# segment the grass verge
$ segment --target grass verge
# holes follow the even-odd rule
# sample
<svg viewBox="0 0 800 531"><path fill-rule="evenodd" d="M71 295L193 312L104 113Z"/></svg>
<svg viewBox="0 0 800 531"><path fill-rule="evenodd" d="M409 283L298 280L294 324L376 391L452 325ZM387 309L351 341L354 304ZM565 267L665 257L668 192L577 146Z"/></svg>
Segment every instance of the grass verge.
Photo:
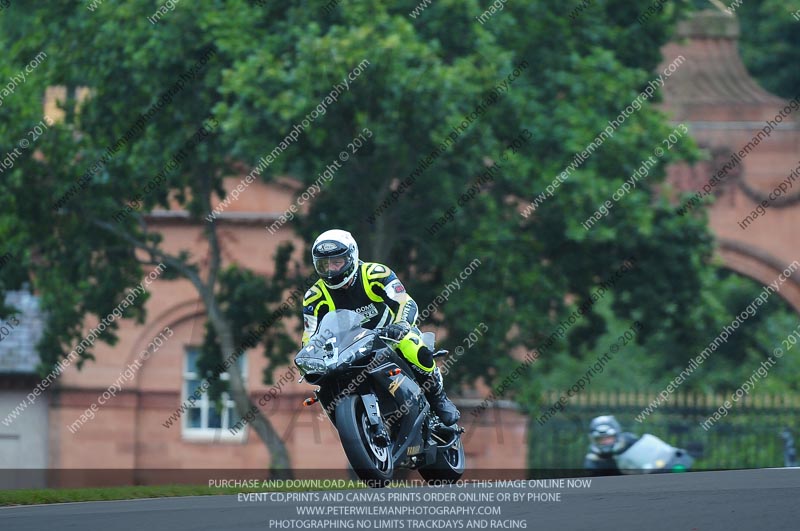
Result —
<svg viewBox="0 0 800 531"><path fill-rule="evenodd" d="M234 495L238 493L274 491L289 491L310 490L301 488L277 488L273 486L266 486L258 488L216 488L199 485L160 485L158 486L134 486L91 488L59 489L25 489L0 491L0 506L26 505L56 503L153 498L210 495ZM315 488L311 490L334 490L336 489Z"/></svg>

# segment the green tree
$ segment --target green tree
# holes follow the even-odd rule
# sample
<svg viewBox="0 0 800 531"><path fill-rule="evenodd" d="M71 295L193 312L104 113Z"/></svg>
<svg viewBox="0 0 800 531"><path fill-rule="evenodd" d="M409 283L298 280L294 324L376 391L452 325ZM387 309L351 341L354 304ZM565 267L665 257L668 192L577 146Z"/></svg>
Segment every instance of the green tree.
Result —
<svg viewBox="0 0 800 531"><path fill-rule="evenodd" d="M295 225L308 242L323 229L336 226L352 231L362 244L362 258L386 263L397 270L423 308L476 257L482 262L464 285L426 324L445 326L451 348L483 321L490 329L478 348L454 365L453 374L470 381L483 376L490 383L501 380L516 362L506 354L516 348L533 349L542 343L563 318L589 299L590 292L631 256L638 264L615 289L614 313L624 319L638 318L648 324L644 337L662 330L686 345L700 345L712 317L696 300L713 281L712 240L703 218L679 217L654 193L668 162L696 155L690 140L673 147L597 226L587 232L581 225L658 148L673 129L649 101L635 113L528 218L520 212L647 86L660 59L660 47L670 36L676 20L688 11L687 3L676 3L641 26L635 21L640 12L622 1L597 4L576 22L568 20L559 2L511 3L482 26L473 19L483 11L477 2L437 1L415 19L408 17L413 1L390 6L352 1L321 17L310 17L302 7L277 8L228 21L249 42L281 11L285 21L278 34L296 34L296 46L282 48L267 46L256 52L259 59L242 63L226 76L223 91L240 99L219 105L229 127L244 130L237 147L248 160L264 154L263 145L274 146L321 101L335 83L366 58L371 65L282 156L272 168L291 173L308 185L366 127L374 134L370 142L337 170L334 180L314 198L307 216ZM569 345L563 342L549 355L553 358L593 342L606 328L605 317L591 310L576 328ZM496 164L500 172L464 206L458 198ZM515 153L507 147L525 131L531 136ZM400 196L396 203L381 206L393 191ZM467 122L461 123L479 104L485 107ZM509 84L494 98L490 90L505 82ZM424 167L410 186L404 186L420 167ZM451 207L458 207L450 220L445 215ZM253 68L255 64L276 65L266 69ZM429 230L444 219L442 230ZM446 140L458 128L454 143Z"/></svg>
<svg viewBox="0 0 800 531"><path fill-rule="evenodd" d="M1 109L3 152L11 149L42 117L41 99L48 86L66 86L65 119L52 125L4 174L0 184L2 240L19 259L15 267L1 272L4 290L15 288L25 279L31 280L49 317L39 351L45 373L83 338L85 316L105 317L154 264L165 263L163 279L188 279L203 302L216 348L204 348L205 376L214 380L217 365L237 351L250 331L271 315L288 284L297 284L286 263L292 248L284 246L276 256L277 274L266 280L234 266L223 269L218 230L220 221L204 222L215 196L225 197L221 179L232 172L230 138L221 129L212 108L226 97L218 91L224 72L235 60L212 37L209 27L216 15L209 10L177 9L154 28L147 19L152 7L144 4L102 5L96 13L89 13L82 2L67 2L7 13L3 19L6 55L2 72L18 71L43 48L48 57ZM168 250L146 216L155 208L170 208L173 200L202 231L208 246L208 256L192 256L185 250ZM287 450L269 420L259 411L250 425L269 449L274 476L291 474ZM255 343L263 343L272 368L285 362L283 327L279 322ZM230 393L241 416L252 407L237 363L228 368ZM144 322L144 295L124 315ZM101 339L112 345L117 341L115 321ZM77 101L83 86L91 92L86 101ZM88 351L81 354L78 367L94 356Z"/></svg>
<svg viewBox="0 0 800 531"><path fill-rule="evenodd" d="M755 0L742 3L735 13L739 20L741 32L739 46L742 58L748 70L767 90L787 99L792 99L800 96L800 70L788 66L797 64L800 59L800 33L797 28L800 23L800 3L796 0Z"/></svg>
<svg viewBox="0 0 800 531"><path fill-rule="evenodd" d="M717 314L713 328L709 328L703 345L692 351L675 341L675 336L664 330L659 331L640 344L622 338L627 330L636 331L630 322L617 318L612 309L614 304L612 295L598 303L597 310L607 322L607 330L597 339L596 348L582 346L573 357L562 357L556 360L552 371L542 375L540 382L543 388L565 392L582 375L616 342L619 349L603 368L602 376L592 377L590 391L649 391L655 394L664 389L687 365L688 360L694 358L761 293L763 285L725 269L718 269L713 304ZM750 377L752 373L797 326L796 315L784 300L775 294L739 327L713 353L681 386L681 391L696 391L704 393L725 393L735 390ZM758 392L798 392L800 364L791 356L784 356L770 372L770 378L758 382ZM673 357L668 353L680 353Z"/></svg>

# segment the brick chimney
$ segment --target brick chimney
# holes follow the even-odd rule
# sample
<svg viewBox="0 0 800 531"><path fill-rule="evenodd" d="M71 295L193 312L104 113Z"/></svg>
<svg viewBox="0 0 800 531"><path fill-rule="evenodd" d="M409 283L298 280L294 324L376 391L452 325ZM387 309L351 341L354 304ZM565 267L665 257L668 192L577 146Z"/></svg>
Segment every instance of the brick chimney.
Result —
<svg viewBox="0 0 800 531"><path fill-rule="evenodd" d="M662 49L664 59L661 70L682 54L687 60L667 81L663 89L665 106L676 121L681 121L690 118L694 121L761 121L773 117L778 109L783 108L786 102L764 90L748 73L739 55L738 44L740 33L738 19L726 13L713 10L706 10L695 14L691 19L683 21L678 26L675 38Z"/></svg>
<svg viewBox="0 0 800 531"><path fill-rule="evenodd" d="M716 237L718 254L725 266L763 284L773 282L795 258L800 239L796 228L800 225L800 178L784 193L776 195L775 190L780 183L795 179L800 171L800 112L797 101L789 102L766 91L749 75L739 55L738 42L740 32L737 18L720 11L702 11L679 24L674 40L662 48L663 59L659 72L681 55L685 60L664 84L662 109L669 115L673 123L687 125L690 134L706 154L705 159L695 164L678 163L669 165L667 181L675 192L694 195L703 190L717 198L708 211L710 227ZM800 314L800 271L789 278L779 294ZM676 207L687 204L686 198L674 193ZM775 125L768 135L763 131L768 121ZM760 212L755 209L766 203ZM717 179L711 189L712 177Z"/></svg>

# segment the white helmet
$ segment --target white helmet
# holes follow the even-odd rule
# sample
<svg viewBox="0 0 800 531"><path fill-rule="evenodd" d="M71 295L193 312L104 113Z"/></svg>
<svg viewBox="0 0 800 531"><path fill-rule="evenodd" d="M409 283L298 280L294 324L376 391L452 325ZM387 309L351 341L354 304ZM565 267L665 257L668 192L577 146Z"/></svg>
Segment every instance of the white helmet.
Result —
<svg viewBox="0 0 800 531"><path fill-rule="evenodd" d="M359 262L358 247L356 242L349 232L337 229L333 229L324 232L318 236L312 247L312 256L315 270L326 285L332 289L337 289L346 285L354 278Z"/></svg>

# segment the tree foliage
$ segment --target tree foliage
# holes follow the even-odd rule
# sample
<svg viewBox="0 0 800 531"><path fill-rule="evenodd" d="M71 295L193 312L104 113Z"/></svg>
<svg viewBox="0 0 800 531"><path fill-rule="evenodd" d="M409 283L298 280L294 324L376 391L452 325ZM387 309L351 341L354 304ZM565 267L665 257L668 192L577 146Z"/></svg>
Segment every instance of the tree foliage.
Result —
<svg viewBox="0 0 800 531"><path fill-rule="evenodd" d="M800 59L800 33L797 28L800 23L800 3L796 0L756 0L743 3L735 12L740 23L741 33L739 47L744 62L749 72L768 90L786 99L793 99L800 96L800 70L792 65L796 65Z"/></svg>
<svg viewBox="0 0 800 531"><path fill-rule="evenodd" d="M82 339L87 316L105 317L154 264L166 264L165 280L182 278L192 283L205 307L217 349L204 349L203 366L214 366L235 352L254 322L263 318L273 303L280 303L288 276L286 265L291 248L281 248L276 257L277 274L268 280L231 265L223 270L217 223L202 223L216 196L225 197L222 178L234 171L230 138L222 132L212 109L225 97L219 90L224 69L233 61L211 38L206 17L196 17L192 9L177 10L155 29L148 21L150 5L129 3L88 13L81 1L14 12L4 22L12 39L17 32L24 36L9 47L10 66L17 67L47 46L49 55L7 107L3 106L4 139L22 138L42 116L41 99L47 87L64 86L63 114L16 163L0 185L5 206L2 226L15 236L8 239L49 317L39 349L44 373ZM191 221L202 227L209 255L191 256L188 250L168 250L146 216L155 209L183 208ZM286 449L269 422L260 414L251 425L269 448L276 475L290 466ZM251 407L241 374L234 363L228 385L240 416ZM276 356L275 340L285 345L280 324L261 338L267 356ZM143 322L146 296L140 296L123 316ZM118 321L100 339L114 345ZM270 369L285 362L285 352L280 352L280 360L270 364ZM78 366L94 355L82 351ZM88 89L88 98L79 99L82 88ZM251 296L242 300L242 288Z"/></svg>
<svg viewBox="0 0 800 531"><path fill-rule="evenodd" d="M676 217L653 192L668 161L695 155L690 142L675 148L658 161L658 165L599 225L586 233L580 224L620 187L672 130L650 101L634 114L528 219L519 210L543 190L647 85L681 9L670 9L639 26L635 8L616 2L595 5L578 20L568 21L557 2L511 3L483 26L470 20L481 9L476 2L433 3L416 21L407 16L409 3L379 7L351 1L321 20L311 20L289 8L285 18L300 28L297 47L279 52L284 61L267 73L267 91L282 96L270 99L247 87L264 87L264 73L246 61L225 80L241 98L236 107L223 105L230 124L244 130L239 146L248 159L258 156L266 145L274 145L321 100L335 82L366 57L371 66L311 129L276 163L309 184L365 126L375 133L370 145L344 164L330 185L315 198L308 215L297 227L308 241L323 228L337 226L351 230L362 243L363 258L385 262L400 273L423 308L477 256L482 264L428 324L444 326L452 348L482 320L491 330L478 351L459 362L453 373L471 380L481 375L502 374L511 362L506 354L516 347L535 348L572 309L586 300L590 291L631 256L640 264L619 287L614 307L617 315L646 319L652 331L667 329L683 342L698 343L710 318L696 303L698 293L709 284L712 240L702 219ZM553 356L592 341L605 330L605 320L593 311ZM460 196L494 164L500 165L500 174L465 205L458 204ZM231 22L247 37L258 35L265 21L259 14ZM393 191L403 194L373 221L369 219ZM429 230L456 205L456 213L431 238ZM531 139L514 152L507 147L526 130ZM421 166L428 166L410 187L399 188ZM258 52L266 65L279 53L270 48ZM299 81L310 97L291 97ZM493 100L489 91L506 81L507 87ZM324 62L323 75L311 75L311 65ZM252 112L263 101L268 112ZM464 121L480 105L486 107ZM457 129L454 143L446 140Z"/></svg>

